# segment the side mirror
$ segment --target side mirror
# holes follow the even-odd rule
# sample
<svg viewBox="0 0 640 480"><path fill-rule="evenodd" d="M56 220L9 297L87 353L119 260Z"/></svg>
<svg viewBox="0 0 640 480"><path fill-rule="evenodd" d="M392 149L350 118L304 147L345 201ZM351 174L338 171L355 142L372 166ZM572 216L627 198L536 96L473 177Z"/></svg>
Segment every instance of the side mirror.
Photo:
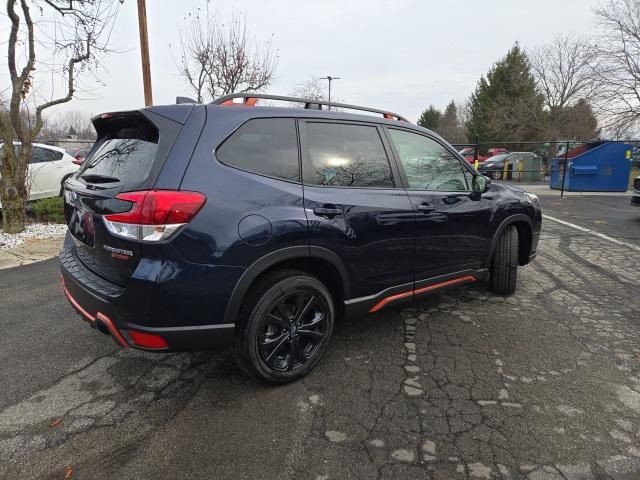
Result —
<svg viewBox="0 0 640 480"><path fill-rule="evenodd" d="M473 177L472 183L472 187L471 200L479 200L483 194L487 191L490 183L490 179L482 175L478 174Z"/></svg>

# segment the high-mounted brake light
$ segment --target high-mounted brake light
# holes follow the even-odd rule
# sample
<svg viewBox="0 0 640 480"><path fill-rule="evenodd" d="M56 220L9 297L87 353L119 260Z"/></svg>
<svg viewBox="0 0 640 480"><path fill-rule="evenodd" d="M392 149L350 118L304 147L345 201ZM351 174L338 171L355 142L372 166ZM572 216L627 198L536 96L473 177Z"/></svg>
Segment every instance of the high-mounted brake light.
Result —
<svg viewBox="0 0 640 480"><path fill-rule="evenodd" d="M167 240L182 227L191 221L206 202L206 196L198 192L175 191L169 190L151 190L122 193L117 195L116 199L131 202L131 208L127 212L104 215L103 220L110 233L123 238L144 242L158 242Z"/></svg>

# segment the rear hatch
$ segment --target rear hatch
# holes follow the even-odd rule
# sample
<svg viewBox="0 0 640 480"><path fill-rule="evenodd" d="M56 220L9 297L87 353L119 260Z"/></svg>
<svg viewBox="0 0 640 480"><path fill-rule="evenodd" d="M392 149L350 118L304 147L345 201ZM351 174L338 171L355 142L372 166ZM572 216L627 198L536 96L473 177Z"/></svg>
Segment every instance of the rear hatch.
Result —
<svg viewBox="0 0 640 480"><path fill-rule="evenodd" d="M120 214L125 215L136 208L136 199L123 200L124 192L144 192L152 189L156 179L181 129L181 124L149 111L140 111L104 114L92 119L98 135L94 145L77 173L65 183L64 206L66 220L75 241L78 259L89 269L98 275L114 283L124 286L131 277L140 260L142 250L145 246L140 240L122 230L124 223L104 221L108 218L115 218Z"/></svg>

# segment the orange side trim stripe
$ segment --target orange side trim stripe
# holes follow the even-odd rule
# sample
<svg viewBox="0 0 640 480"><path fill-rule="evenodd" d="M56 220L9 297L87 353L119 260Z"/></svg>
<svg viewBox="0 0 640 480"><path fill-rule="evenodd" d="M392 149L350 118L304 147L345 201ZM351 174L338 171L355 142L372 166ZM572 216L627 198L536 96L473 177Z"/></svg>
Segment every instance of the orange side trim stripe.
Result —
<svg viewBox="0 0 640 480"><path fill-rule="evenodd" d="M373 313L383 308L387 304L398 299L407 297L413 295L413 291L409 291L398 294L393 295L385 298L378 303L371 309L370 309L369 313Z"/></svg>
<svg viewBox="0 0 640 480"><path fill-rule="evenodd" d="M405 292L399 294L395 294L385 298L379 302L369 310L369 313L375 313L391 302L399 299L408 297L451 285L467 282L472 282L476 281L476 277L472 275L467 275L465 276L456 278L440 282L417 289Z"/></svg>
<svg viewBox="0 0 640 480"><path fill-rule="evenodd" d="M465 276L438 283L431 285L415 290L414 289L414 294L419 294L439 288L460 283L467 282L472 282L476 281L476 277L470 275Z"/></svg>

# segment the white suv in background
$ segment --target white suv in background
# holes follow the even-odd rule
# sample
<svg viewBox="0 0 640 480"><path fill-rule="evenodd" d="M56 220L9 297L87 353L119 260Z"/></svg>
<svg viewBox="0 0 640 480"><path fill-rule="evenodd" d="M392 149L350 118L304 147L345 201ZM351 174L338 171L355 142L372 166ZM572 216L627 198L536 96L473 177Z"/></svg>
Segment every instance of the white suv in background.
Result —
<svg viewBox="0 0 640 480"><path fill-rule="evenodd" d="M74 162L74 158L68 154L61 148L44 144L34 143L32 149L27 176L27 183L29 190L29 200L31 201L43 198L54 197L61 194L62 185L64 181L78 170L79 165ZM13 145L21 145L18 141ZM0 152L3 147L0 143Z"/></svg>

